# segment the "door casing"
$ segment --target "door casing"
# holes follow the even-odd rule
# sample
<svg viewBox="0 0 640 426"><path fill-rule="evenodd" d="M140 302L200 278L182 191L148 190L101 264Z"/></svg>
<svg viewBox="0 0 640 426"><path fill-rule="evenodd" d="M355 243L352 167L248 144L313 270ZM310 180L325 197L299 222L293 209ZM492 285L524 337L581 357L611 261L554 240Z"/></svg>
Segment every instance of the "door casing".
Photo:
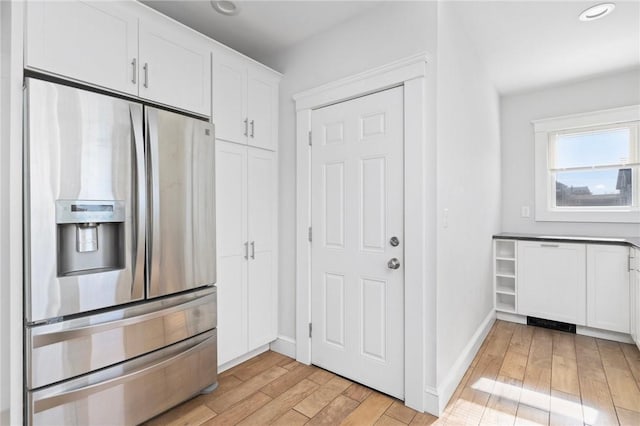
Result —
<svg viewBox="0 0 640 426"><path fill-rule="evenodd" d="M296 191L297 198L296 237L296 360L306 364L311 363L311 340L308 335L311 318L311 244L309 240L309 228L311 224L311 156L309 142L312 110L397 86L404 86L404 131L405 139L404 162L405 286L404 349L405 363L405 405L420 411L439 412L439 406L436 376L436 252L435 248L436 234L436 206L435 95L435 79L427 55L422 53L300 93L295 95L297 132L296 137L297 150Z"/></svg>

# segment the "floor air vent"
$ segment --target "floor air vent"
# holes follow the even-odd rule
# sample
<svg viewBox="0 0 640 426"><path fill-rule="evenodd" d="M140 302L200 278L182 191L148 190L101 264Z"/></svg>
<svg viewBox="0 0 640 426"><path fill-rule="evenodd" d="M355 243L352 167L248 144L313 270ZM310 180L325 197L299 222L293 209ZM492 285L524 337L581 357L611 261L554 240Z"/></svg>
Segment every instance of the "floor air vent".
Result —
<svg viewBox="0 0 640 426"><path fill-rule="evenodd" d="M574 324L567 323L527 316L527 325L536 326L555 330L572 333L576 334L576 325Z"/></svg>

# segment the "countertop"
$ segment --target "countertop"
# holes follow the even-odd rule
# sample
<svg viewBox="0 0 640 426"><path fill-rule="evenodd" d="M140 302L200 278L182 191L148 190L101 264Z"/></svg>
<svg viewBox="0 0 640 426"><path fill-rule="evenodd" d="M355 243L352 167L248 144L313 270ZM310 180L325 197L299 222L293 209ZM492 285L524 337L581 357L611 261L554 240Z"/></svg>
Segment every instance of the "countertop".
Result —
<svg viewBox="0 0 640 426"><path fill-rule="evenodd" d="M494 239L532 240L553 241L579 243L629 245L640 249L640 237L601 237L591 236L569 235L558 235L515 233L501 233L493 236Z"/></svg>

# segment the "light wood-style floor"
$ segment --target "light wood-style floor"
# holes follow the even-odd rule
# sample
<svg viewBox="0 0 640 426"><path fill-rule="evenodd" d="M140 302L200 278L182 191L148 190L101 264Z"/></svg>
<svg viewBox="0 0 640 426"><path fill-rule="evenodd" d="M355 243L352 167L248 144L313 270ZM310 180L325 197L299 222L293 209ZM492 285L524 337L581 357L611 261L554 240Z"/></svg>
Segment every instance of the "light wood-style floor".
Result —
<svg viewBox="0 0 640 426"><path fill-rule="evenodd" d="M151 420L147 425L303 425L401 425L405 424L418 425L515 425L640 425L640 353L635 346L505 322L497 321L459 385L442 417L438 418L409 409L401 402L314 366L306 366L278 353L266 352L221 374L219 380L220 388L209 395L201 395Z"/></svg>

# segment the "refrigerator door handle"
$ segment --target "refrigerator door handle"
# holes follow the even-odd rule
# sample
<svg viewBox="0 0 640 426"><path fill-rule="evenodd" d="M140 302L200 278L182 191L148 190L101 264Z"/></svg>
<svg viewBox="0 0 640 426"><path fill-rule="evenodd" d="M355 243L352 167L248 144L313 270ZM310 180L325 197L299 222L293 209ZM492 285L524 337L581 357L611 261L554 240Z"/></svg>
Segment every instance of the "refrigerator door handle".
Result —
<svg viewBox="0 0 640 426"><path fill-rule="evenodd" d="M146 135L147 139L147 151L149 159L149 172L150 176L149 189L149 199L150 197L148 217L150 233L148 237L148 262L149 266L148 279L148 284L149 288L147 294L151 295L150 289L158 286L155 282L159 280L157 272L159 269L159 253L154 253L155 249L160 247L161 243L160 236L160 202L159 179L159 151L157 125L157 112L153 109L149 108L145 108L146 123L147 129Z"/></svg>
<svg viewBox="0 0 640 426"><path fill-rule="evenodd" d="M144 287L144 265L145 237L146 221L145 217L146 195L146 177L143 141L142 107L139 105L131 104L129 108L133 137L135 162L133 164L135 181L133 194L133 221L134 225L132 233L132 276L131 293L134 298L139 298L143 297Z"/></svg>

